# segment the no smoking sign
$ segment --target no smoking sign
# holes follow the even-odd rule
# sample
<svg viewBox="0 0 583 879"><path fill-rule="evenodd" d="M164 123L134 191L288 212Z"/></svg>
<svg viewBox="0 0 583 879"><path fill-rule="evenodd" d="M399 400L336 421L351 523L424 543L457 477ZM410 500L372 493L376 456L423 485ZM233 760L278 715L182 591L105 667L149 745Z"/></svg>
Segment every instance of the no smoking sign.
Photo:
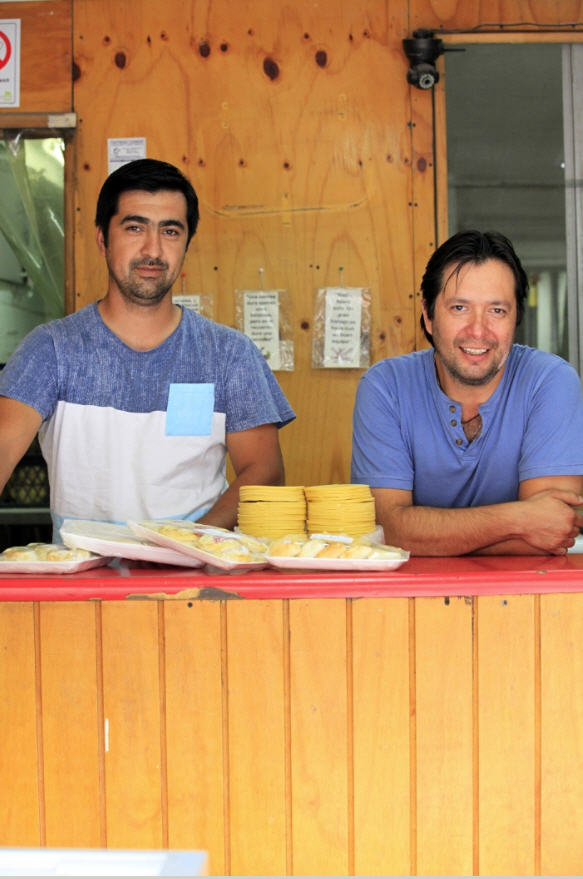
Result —
<svg viewBox="0 0 583 879"><path fill-rule="evenodd" d="M18 107L20 99L20 19L0 19L0 108Z"/></svg>
<svg viewBox="0 0 583 879"><path fill-rule="evenodd" d="M8 36L4 31L0 30L0 71L8 64L12 55L12 43Z"/></svg>

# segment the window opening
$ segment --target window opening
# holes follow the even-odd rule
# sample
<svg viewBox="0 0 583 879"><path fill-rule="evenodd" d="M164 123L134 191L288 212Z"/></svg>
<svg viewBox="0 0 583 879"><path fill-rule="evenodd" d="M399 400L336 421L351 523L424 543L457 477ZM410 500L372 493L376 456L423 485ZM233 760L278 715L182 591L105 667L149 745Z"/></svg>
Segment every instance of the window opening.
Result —
<svg viewBox="0 0 583 879"><path fill-rule="evenodd" d="M64 164L65 144L63 138L35 136L26 132L5 133L4 138L0 138L0 276L0 364L5 363L25 334L38 324L64 315L65 306L64 281L65 266L64 231Z"/></svg>
<svg viewBox="0 0 583 879"><path fill-rule="evenodd" d="M565 209L565 169L564 160L562 46L557 44L467 44L464 52L445 55L446 93L449 233L471 228L500 231L511 239L529 277L530 293L523 321L517 332L517 341L570 358L569 343L569 319Z"/></svg>
<svg viewBox="0 0 583 879"><path fill-rule="evenodd" d="M47 132L4 131L4 138L0 137L0 305L0 367L7 361L22 338L38 324L63 316L65 312L64 178L65 140L58 136L46 136ZM17 467L0 495L0 549L33 541L50 541L52 530L48 508L49 496L47 470L36 439Z"/></svg>

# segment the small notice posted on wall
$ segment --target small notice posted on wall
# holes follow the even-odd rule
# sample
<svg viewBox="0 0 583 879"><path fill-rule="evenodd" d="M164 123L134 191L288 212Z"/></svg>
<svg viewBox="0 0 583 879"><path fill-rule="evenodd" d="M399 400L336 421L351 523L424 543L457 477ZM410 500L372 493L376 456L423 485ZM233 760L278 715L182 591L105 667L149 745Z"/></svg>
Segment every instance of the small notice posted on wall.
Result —
<svg viewBox="0 0 583 879"><path fill-rule="evenodd" d="M343 288L328 288L326 292L324 342L324 366L358 367L360 363L361 311L361 297Z"/></svg>
<svg viewBox="0 0 583 879"><path fill-rule="evenodd" d="M118 168L125 164L138 159L146 158L146 137L139 137L137 138L112 138L108 139L108 173L110 174Z"/></svg>
<svg viewBox="0 0 583 879"><path fill-rule="evenodd" d="M0 108L16 108L20 106L20 19L0 19Z"/></svg>
<svg viewBox="0 0 583 879"><path fill-rule="evenodd" d="M339 287L318 288L315 299L314 326L312 356L312 367L317 368L366 368L370 363L370 314L371 292L369 287Z"/></svg>
<svg viewBox="0 0 583 879"><path fill-rule="evenodd" d="M172 299L173 303L182 306L210 319L214 319L214 298L212 293L186 293L182 292L179 294L173 294Z"/></svg>
<svg viewBox="0 0 583 879"><path fill-rule="evenodd" d="M278 291L245 291L244 300L244 313L243 332L253 340L274 371L280 369L279 320L279 300Z"/></svg>
<svg viewBox="0 0 583 879"><path fill-rule="evenodd" d="M172 296L173 303L181 305L200 314L202 313L201 304L201 298L200 294L181 294Z"/></svg>
<svg viewBox="0 0 583 879"><path fill-rule="evenodd" d="M286 370L290 371L294 369L294 355L291 298L288 290L283 289L261 290L235 290L235 312L237 328L251 339L259 349L272 370Z"/></svg>

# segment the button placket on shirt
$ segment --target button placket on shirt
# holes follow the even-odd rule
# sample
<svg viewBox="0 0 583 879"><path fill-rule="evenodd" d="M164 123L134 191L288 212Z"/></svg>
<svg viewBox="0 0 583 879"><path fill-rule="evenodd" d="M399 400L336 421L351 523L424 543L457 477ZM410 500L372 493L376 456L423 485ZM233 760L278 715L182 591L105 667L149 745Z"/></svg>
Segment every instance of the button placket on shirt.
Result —
<svg viewBox="0 0 583 879"><path fill-rule="evenodd" d="M460 425L461 421L461 415L458 417L454 417L450 418L449 423L452 428L456 428ZM454 404L450 404L448 408L451 415L457 415L457 409ZM455 440L456 445L459 447L464 444L464 439L458 436Z"/></svg>

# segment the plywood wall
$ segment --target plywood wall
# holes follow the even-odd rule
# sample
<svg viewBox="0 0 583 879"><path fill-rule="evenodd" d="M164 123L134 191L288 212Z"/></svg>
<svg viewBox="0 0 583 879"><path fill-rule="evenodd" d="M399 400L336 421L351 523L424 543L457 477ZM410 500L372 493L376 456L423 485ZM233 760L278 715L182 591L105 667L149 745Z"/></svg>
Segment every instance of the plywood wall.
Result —
<svg viewBox="0 0 583 879"><path fill-rule="evenodd" d="M107 138L146 137L147 155L174 162L192 179L201 201L201 223L185 263L184 290L212 294L218 321L235 326L235 289L286 289L291 299L290 330L294 346L294 369L276 373L299 418L281 433L289 483L343 482L349 479L351 412L360 369L314 369L312 363L315 289L328 285L367 286L372 290L371 362L425 345L419 329L419 283L426 261L445 230L445 140L443 133L445 78L431 93L408 86L402 39L420 27L432 28L447 41L470 35L472 39L524 39L525 28L538 39L577 38L571 24L583 21L583 4L577 0L394 0L298 0L294 4L276 0L123 0L39 0L0 4L0 17L23 17L23 109L75 110L78 122L69 162L69 187L72 193L70 308L79 308L104 294L106 272L94 244L93 216L98 190L107 173Z"/></svg>
<svg viewBox="0 0 583 879"><path fill-rule="evenodd" d="M147 137L147 154L173 162L191 177L201 201L201 223L185 265L187 291L212 293L219 321L235 326L235 289L256 289L262 286L288 290L292 301L291 323L294 345L294 370L276 373L299 418L281 434L290 484L349 480L350 424L354 393L361 370L323 370L311 368L315 289L327 285L368 286L372 291L372 360L411 349L415 342L411 188L411 134L406 62L399 45L408 28L406 4L347 0L301 1L291 4L261 0L234 4L228 0L173 2L75 0L75 106L79 117L77 137L76 272L77 307L102 295L105 275L93 243L93 217L96 195L107 170L107 137Z"/></svg>

